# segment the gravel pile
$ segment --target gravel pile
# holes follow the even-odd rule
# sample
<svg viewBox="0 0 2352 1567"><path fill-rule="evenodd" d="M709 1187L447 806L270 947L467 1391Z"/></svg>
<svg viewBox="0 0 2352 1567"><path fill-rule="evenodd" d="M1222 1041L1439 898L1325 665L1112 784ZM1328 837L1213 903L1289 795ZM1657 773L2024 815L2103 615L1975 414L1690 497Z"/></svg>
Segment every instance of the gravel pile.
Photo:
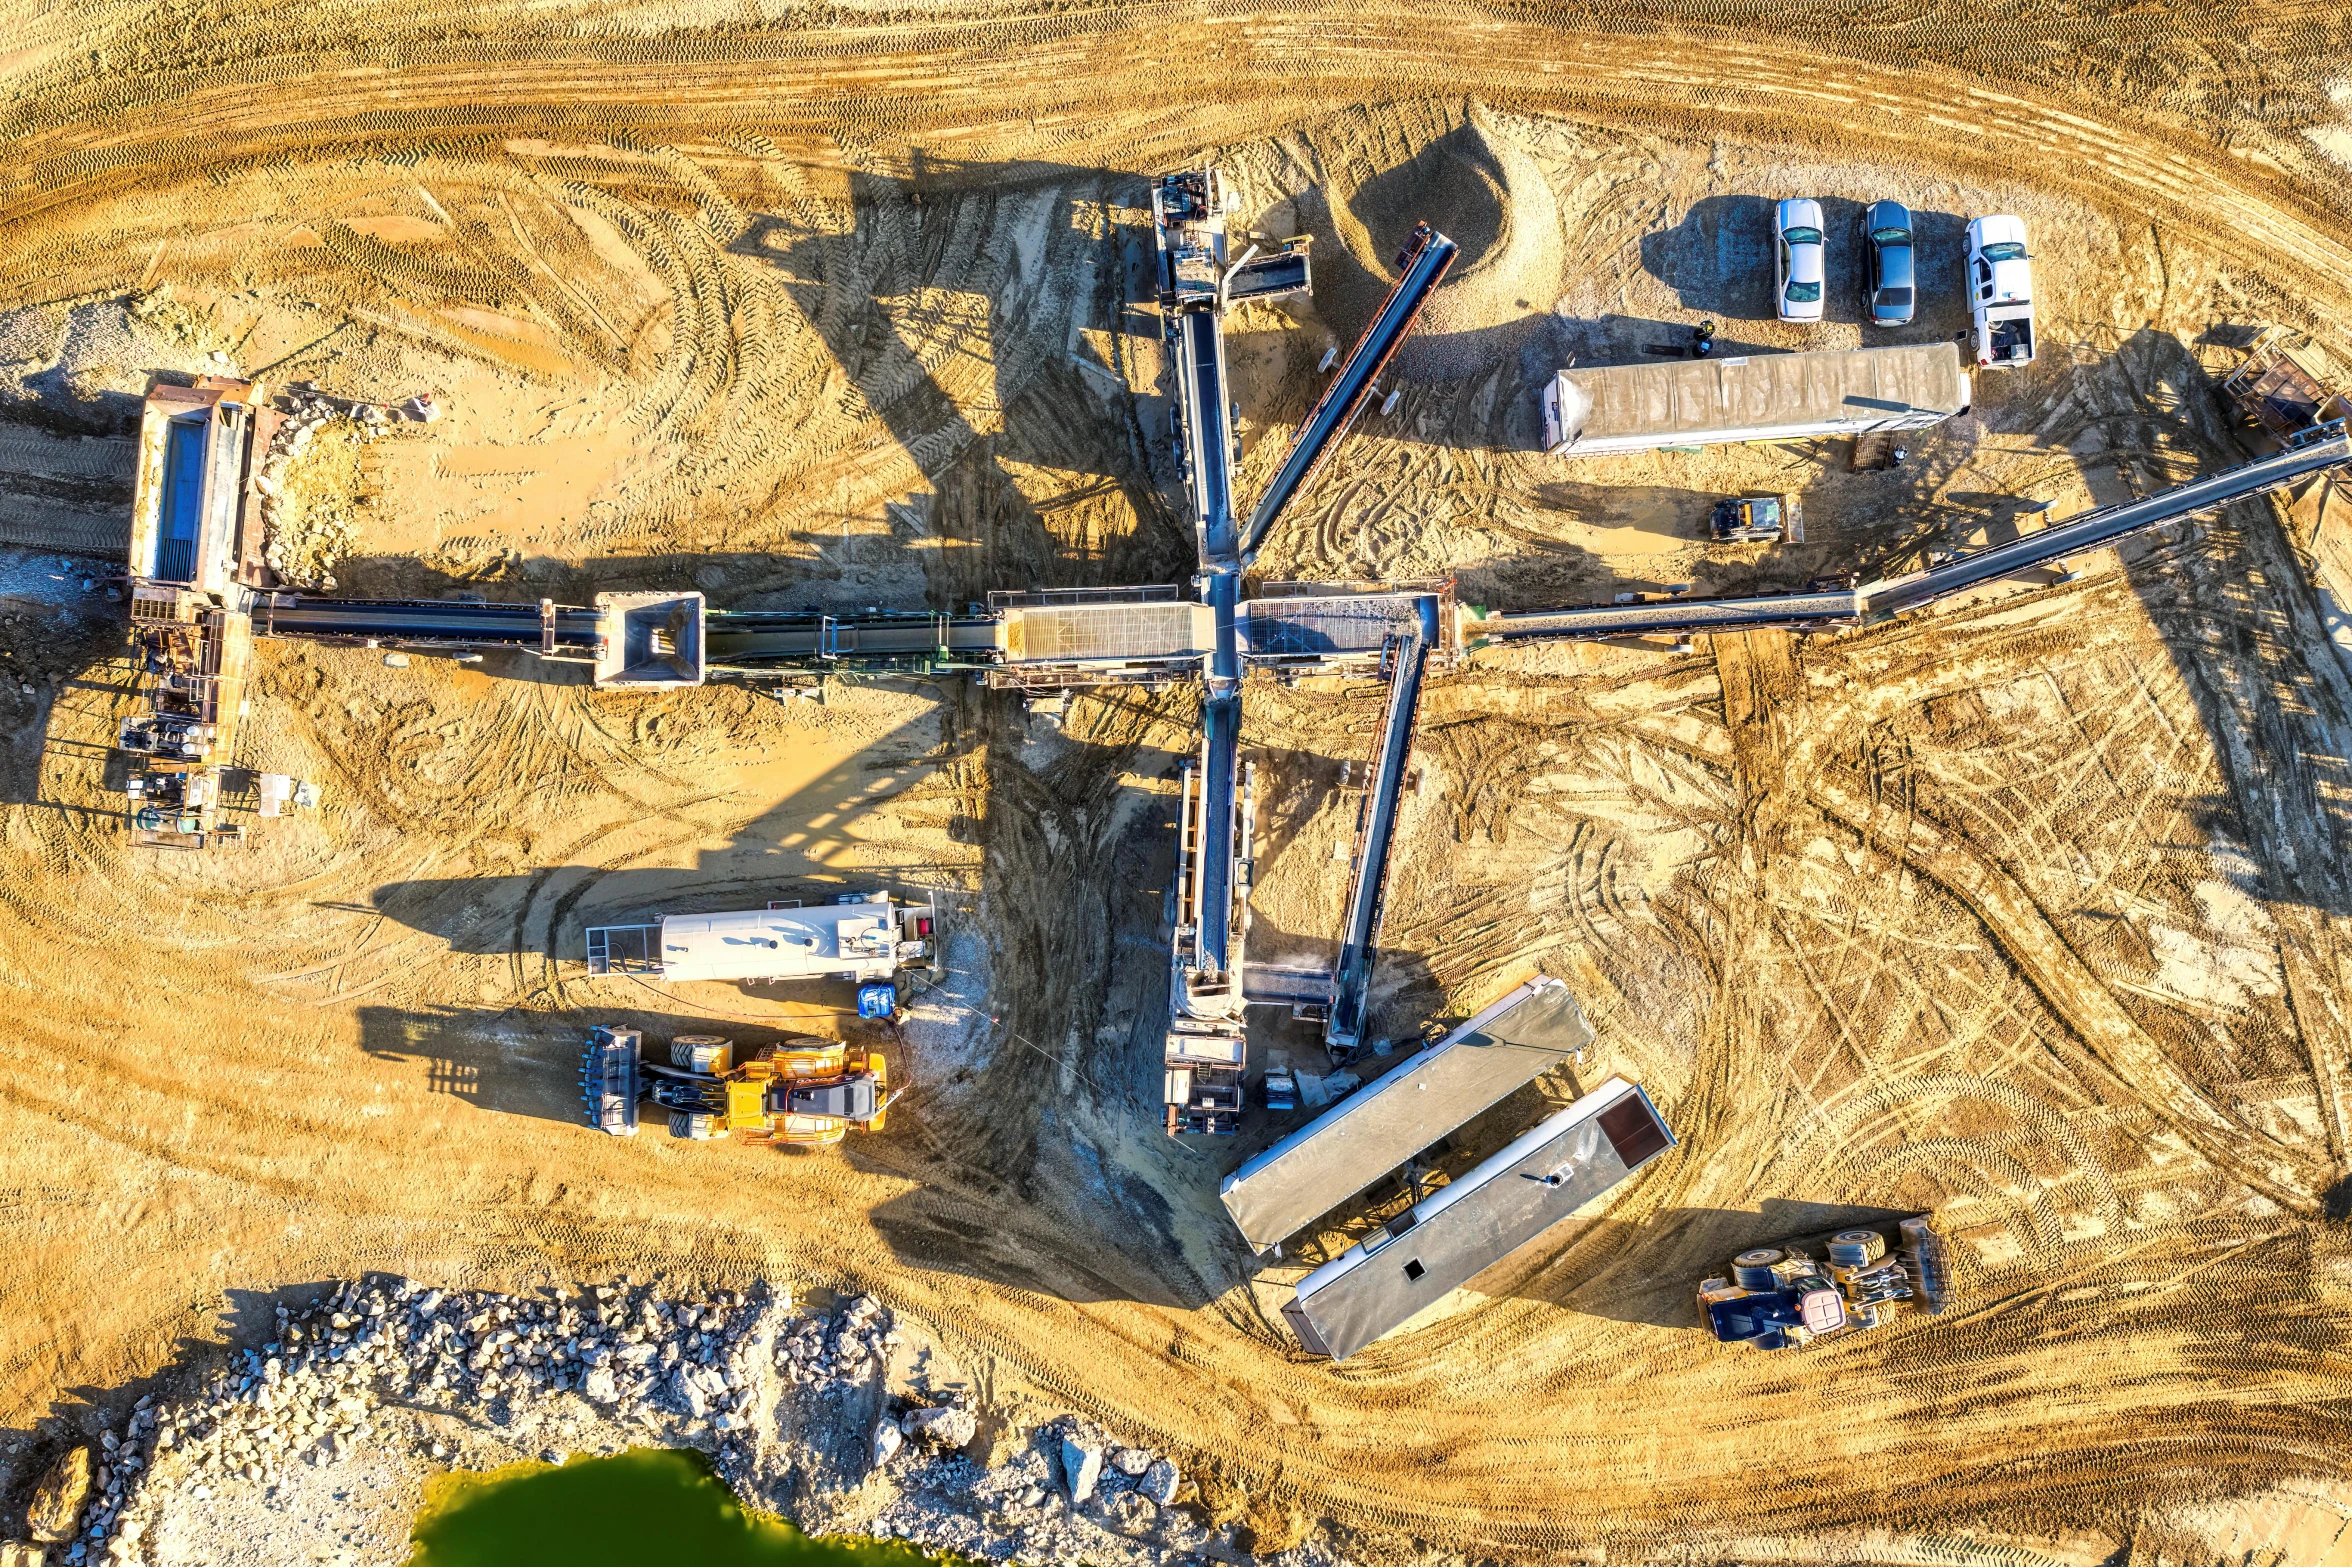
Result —
<svg viewBox="0 0 2352 1567"><path fill-rule="evenodd" d="M484 1417L504 1427L517 1406L572 1391L657 1444L713 1433L717 1458L743 1462L730 1437L751 1427L759 1392L753 1370L767 1357L766 1340L790 1303L764 1287L700 1302L668 1302L647 1293L602 1285L570 1303L478 1292L447 1292L404 1281L374 1287L352 1284L301 1312L277 1309L276 1337L209 1380L197 1398L171 1404L142 1399L123 1428L101 1434L94 1499L64 1557L69 1564L102 1557L134 1561L143 1526L136 1507L149 1485L186 1489L199 1501L235 1484L276 1486L290 1464L330 1464L375 1436L378 1411L388 1402ZM176 1456L172 1481L150 1481L149 1470L166 1455Z"/></svg>
<svg viewBox="0 0 2352 1567"><path fill-rule="evenodd" d="M887 1310L872 1296L860 1296L850 1302L837 1319L810 1318L801 1323L789 1336L778 1339L775 1355L776 1369L794 1383L823 1390L842 1389L861 1385L880 1375L890 1352L902 1342Z"/></svg>
<svg viewBox="0 0 2352 1567"><path fill-rule="evenodd" d="M568 1300L440 1289L393 1280L345 1285L301 1310L277 1309L273 1335L179 1400L145 1398L91 1447L89 1497L52 1564L155 1564L211 1559L225 1536L261 1560L397 1561L404 1552L397 1496L438 1468L645 1446L698 1447L749 1506L796 1516L812 1531L894 1537L990 1560L1151 1567L1182 1557L1235 1559L1228 1531L1207 1529L1179 1504L1192 1496L1173 1457L1117 1442L1071 1415L1017 1428L975 1406L969 1386L905 1379L902 1328L879 1299L859 1295L836 1310L795 1313L790 1295L765 1284L704 1299L670 1300L643 1286L598 1286Z"/></svg>

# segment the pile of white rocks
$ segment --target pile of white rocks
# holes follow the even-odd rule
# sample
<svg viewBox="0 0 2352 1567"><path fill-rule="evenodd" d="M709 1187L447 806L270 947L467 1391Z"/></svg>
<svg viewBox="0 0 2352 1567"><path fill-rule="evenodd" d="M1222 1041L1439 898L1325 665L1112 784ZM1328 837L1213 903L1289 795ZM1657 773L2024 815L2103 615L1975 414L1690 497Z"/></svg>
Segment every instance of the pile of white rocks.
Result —
<svg viewBox="0 0 2352 1567"><path fill-rule="evenodd" d="M695 1299L666 1299L646 1285L600 1285L568 1298L445 1290L397 1279L345 1284L299 1310L277 1309L270 1335L181 1399L144 1398L94 1445L90 1498L61 1519L66 1567L146 1563L159 1536L142 1543L182 1501L213 1509L249 1496L307 1495L301 1466L334 1464L362 1448L453 1462L439 1437L471 1427L519 1435L594 1412L599 1451L630 1445L700 1447L750 1505L799 1514L812 1529L888 1535L997 1560L1141 1567L1215 1551L1224 1538L1175 1506L1183 1483L1173 1458L1116 1442L1073 1415L981 1439L981 1421L964 1384L893 1394L890 1365L903 1337L890 1309L864 1294L833 1310L795 1314L789 1293L766 1284Z"/></svg>
<svg viewBox="0 0 2352 1567"><path fill-rule="evenodd" d="M871 1295L862 1295L849 1302L837 1318L830 1321L817 1316L806 1320L788 1335L778 1338L775 1354L777 1370L794 1383L824 1391L843 1391L866 1384L882 1373L891 1351L903 1342L887 1309Z"/></svg>
<svg viewBox="0 0 2352 1567"><path fill-rule="evenodd" d="M642 1427L656 1441L677 1441L702 1431L715 1433L724 1459L732 1434L750 1427L758 1394L752 1371L789 1299L763 1286L701 1302L666 1302L648 1291L601 1285L572 1302L430 1289L411 1280L375 1285L350 1284L298 1313L278 1307L274 1338L214 1375L194 1398L171 1404L142 1398L121 1430L103 1432L93 1501L65 1558L73 1564L100 1554L131 1557L141 1526L129 1513L158 1457L175 1452L174 1481L202 1500L232 1483L275 1485L289 1463L328 1464L374 1435L374 1414L385 1401L487 1417L503 1425L515 1405L573 1390L617 1421Z"/></svg>

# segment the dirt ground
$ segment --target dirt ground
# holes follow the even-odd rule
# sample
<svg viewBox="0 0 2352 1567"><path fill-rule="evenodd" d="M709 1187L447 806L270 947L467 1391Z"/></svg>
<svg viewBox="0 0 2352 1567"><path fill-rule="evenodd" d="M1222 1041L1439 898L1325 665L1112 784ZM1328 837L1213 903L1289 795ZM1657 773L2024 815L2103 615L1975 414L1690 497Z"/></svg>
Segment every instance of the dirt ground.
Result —
<svg viewBox="0 0 2352 1567"><path fill-rule="evenodd" d="M1405 360L1394 414L1369 417L1266 550L1270 577L1454 577L1465 600L1520 608L1683 582L1726 591L1877 571L2239 460L2211 382L2263 324L2291 325L2352 365L2352 31L2335 8L1859 3L1038 8L639 4L190 7L0 1L0 543L40 552L0 571L0 988L0 1421L22 1442L268 1316L269 1292L380 1268L442 1283L764 1275L871 1288L988 1372L1177 1453L1269 1548L1326 1519L1359 1555L1948 1562L2314 1560L2342 1547L2352 1392L2352 680L2306 571L2324 496L2281 497L1867 634L1479 652L1430 686L1388 899L1380 1026L1406 1040L1545 968L1575 985L1601 1037L1585 1075L1638 1074L1682 1140L1600 1218L1487 1275L1451 1308L1337 1367L1298 1353L1275 1315L1298 1268L1258 1275L1214 1197L1239 1152L1157 1135L1170 824L1198 695L1127 690L1079 697L1058 727L963 683L604 695L556 668L263 643L237 763L319 780L324 803L211 858L128 852L106 742L131 699L113 606L75 580L124 537L129 423L151 375L221 370L450 411L368 448L344 593L533 598L692 582L719 605L963 605L991 589L1181 581L1188 572L1148 297L1148 173L1212 157L1238 181L1254 228L1316 235L1313 303L1240 312L1232 346L1253 489L1375 303L1400 233L1426 216L1464 243ZM1918 211L1926 305L1902 341L1952 335L1965 219L2013 210L2033 231L2045 349L1889 471L1854 473L1833 443L1564 463L1537 452L1534 390L1560 363L1630 362L1710 316L1730 350L1861 342L1848 257L1822 327L1782 327L1766 302L1770 200L1821 196L1834 234L1884 194ZM879 884L940 894L950 963L894 1043L914 1090L883 1133L816 1157L596 1134L576 1124L573 1060L588 1023L853 1034L846 995L588 980L585 925ZM1729 1251L1869 1210L1934 1208L1961 1242L1962 1306L1862 1341L1777 1356L1716 1347L1697 1329L1690 1290ZM1253 953L1327 950L1378 696L1370 684L1252 682L1244 700L1262 800ZM1804 494L1809 542L1774 553L1702 542L1712 496L1767 485Z"/></svg>

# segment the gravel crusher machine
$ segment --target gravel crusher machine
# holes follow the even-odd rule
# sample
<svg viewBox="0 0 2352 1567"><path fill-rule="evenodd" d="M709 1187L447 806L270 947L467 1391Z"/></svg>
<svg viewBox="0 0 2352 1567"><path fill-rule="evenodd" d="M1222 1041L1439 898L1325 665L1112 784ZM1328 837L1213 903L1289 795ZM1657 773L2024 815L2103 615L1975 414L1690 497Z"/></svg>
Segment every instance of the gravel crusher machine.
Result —
<svg viewBox="0 0 2352 1567"><path fill-rule="evenodd" d="M739 1136L745 1141L820 1148L840 1142L850 1129L882 1130L891 1098L884 1055L840 1042L804 1038L743 1049L720 1036L684 1035L671 1040L667 1065L647 1059L641 1030L602 1025L591 1032L582 1057L581 1085L587 1123L614 1136L637 1133L642 1102L666 1109L671 1136L699 1141Z"/></svg>

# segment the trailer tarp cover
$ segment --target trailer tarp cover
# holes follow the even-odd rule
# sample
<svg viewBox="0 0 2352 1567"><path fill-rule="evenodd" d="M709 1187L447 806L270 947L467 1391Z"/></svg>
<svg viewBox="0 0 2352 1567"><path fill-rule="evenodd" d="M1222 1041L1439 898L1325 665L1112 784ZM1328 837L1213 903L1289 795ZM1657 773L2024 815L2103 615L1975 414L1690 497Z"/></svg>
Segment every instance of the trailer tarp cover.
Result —
<svg viewBox="0 0 2352 1567"><path fill-rule="evenodd" d="M1567 986L1547 977L1521 987L1441 1040L1340 1102L1327 1113L1250 1159L1224 1181L1220 1195L1245 1238L1258 1250L1279 1242L1591 1042L1594 1034Z"/></svg>
<svg viewBox="0 0 2352 1567"><path fill-rule="evenodd" d="M1640 1086L1615 1077L1463 1176L1391 1221L1364 1243L1318 1268L1303 1281L1283 1314L1308 1350L1342 1359L1397 1328L1426 1308L1601 1198L1641 1166L1674 1145L1676 1140Z"/></svg>
<svg viewBox="0 0 2352 1567"><path fill-rule="evenodd" d="M1918 428L1952 417L1970 406L1970 383L1954 344L1943 343L1753 355L1562 370L1544 396L1547 447L1556 455L1596 455L1676 446Z"/></svg>

